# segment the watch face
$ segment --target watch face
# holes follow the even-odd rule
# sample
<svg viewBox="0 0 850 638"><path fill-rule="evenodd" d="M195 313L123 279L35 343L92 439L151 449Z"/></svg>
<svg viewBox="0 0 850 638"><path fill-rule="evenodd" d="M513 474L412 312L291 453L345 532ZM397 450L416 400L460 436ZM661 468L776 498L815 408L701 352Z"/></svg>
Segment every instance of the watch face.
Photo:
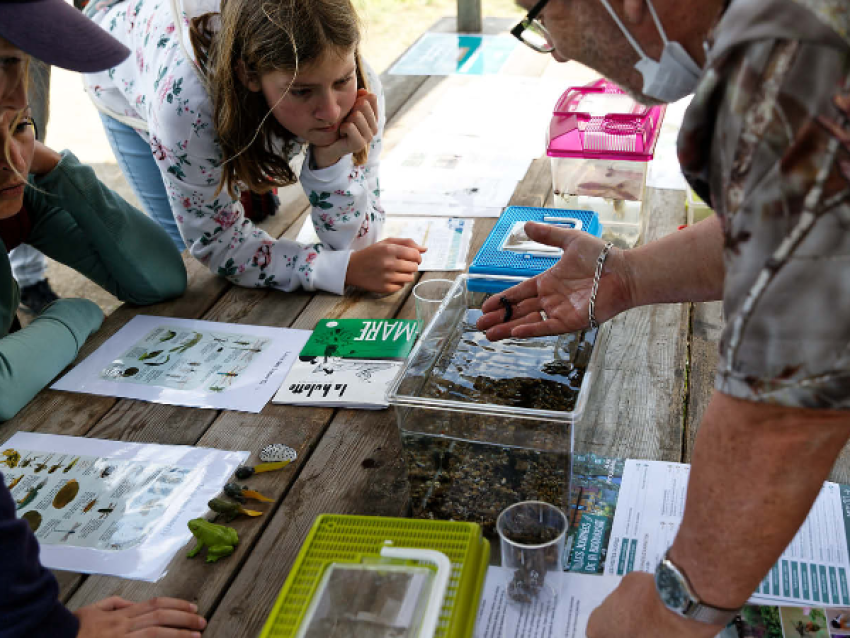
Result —
<svg viewBox="0 0 850 638"><path fill-rule="evenodd" d="M656 587L660 597L665 606L674 611L683 612L690 601L689 597L681 579L674 569L667 565L663 560L656 571Z"/></svg>

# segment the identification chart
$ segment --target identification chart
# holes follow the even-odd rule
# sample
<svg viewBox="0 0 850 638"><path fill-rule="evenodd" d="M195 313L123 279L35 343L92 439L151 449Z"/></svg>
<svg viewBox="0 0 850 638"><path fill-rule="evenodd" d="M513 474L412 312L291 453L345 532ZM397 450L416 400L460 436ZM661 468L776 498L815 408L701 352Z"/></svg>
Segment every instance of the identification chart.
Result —
<svg viewBox="0 0 850 638"><path fill-rule="evenodd" d="M752 602L774 604L850 606L850 487L826 481L807 518L790 544L751 598ZM611 575L623 575L635 570L652 572L673 542L682 520L690 471L690 465L668 462L627 460L611 529L604 573Z"/></svg>
<svg viewBox="0 0 850 638"><path fill-rule="evenodd" d="M173 556L191 537L186 522L207 512L207 501L216 495L238 465L247 458L248 452L232 452L186 446L127 443L95 439L18 432L3 445L0 470L15 502L18 517L26 521L39 541L42 561L47 567L89 573L98 573L145 580L158 580Z"/></svg>
<svg viewBox="0 0 850 638"><path fill-rule="evenodd" d="M306 331L148 316L136 316L94 353L54 385L52 389L130 398L177 405L259 412L277 388L309 335Z"/></svg>

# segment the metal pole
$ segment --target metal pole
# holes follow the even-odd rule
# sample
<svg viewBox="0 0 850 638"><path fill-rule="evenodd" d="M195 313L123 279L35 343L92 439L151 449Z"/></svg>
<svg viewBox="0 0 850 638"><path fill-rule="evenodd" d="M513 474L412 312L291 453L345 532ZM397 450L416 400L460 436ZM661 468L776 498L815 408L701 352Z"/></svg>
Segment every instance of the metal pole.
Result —
<svg viewBox="0 0 850 638"><path fill-rule="evenodd" d="M457 31L463 33L480 33L482 30L482 15L481 0L457 0Z"/></svg>

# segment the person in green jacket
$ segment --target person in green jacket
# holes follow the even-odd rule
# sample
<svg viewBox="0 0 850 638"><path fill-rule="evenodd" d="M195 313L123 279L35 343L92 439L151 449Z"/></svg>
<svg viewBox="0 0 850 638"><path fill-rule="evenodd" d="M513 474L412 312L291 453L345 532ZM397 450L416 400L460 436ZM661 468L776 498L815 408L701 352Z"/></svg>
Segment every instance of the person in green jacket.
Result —
<svg viewBox="0 0 850 638"><path fill-rule="evenodd" d="M88 299L59 299L21 330L16 318L20 292L9 265L8 252L25 242L88 277L121 300L140 305L154 304L183 294L188 279L181 256L162 228L101 183L91 168L81 164L71 152L57 153L35 140L30 110L23 110L5 109L0 121L0 179L0 267L0 422L10 419L74 359L87 338L100 327L104 315L97 305Z"/></svg>

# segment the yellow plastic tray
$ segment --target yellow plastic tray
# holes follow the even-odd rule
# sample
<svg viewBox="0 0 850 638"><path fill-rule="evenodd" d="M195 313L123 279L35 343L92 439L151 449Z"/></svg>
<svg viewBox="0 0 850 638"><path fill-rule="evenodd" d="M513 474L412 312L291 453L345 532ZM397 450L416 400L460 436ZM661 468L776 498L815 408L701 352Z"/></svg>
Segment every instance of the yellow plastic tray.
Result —
<svg viewBox="0 0 850 638"><path fill-rule="evenodd" d="M325 567L331 563L360 562L364 559L379 559L381 549L388 540L395 546L439 550L451 560L453 569L436 634L437 638L470 638L473 633L479 601L489 560L489 542L482 537L480 527L473 523L339 515L320 515L316 520L301 549L259 638L291 638L295 635L321 580Z"/></svg>

